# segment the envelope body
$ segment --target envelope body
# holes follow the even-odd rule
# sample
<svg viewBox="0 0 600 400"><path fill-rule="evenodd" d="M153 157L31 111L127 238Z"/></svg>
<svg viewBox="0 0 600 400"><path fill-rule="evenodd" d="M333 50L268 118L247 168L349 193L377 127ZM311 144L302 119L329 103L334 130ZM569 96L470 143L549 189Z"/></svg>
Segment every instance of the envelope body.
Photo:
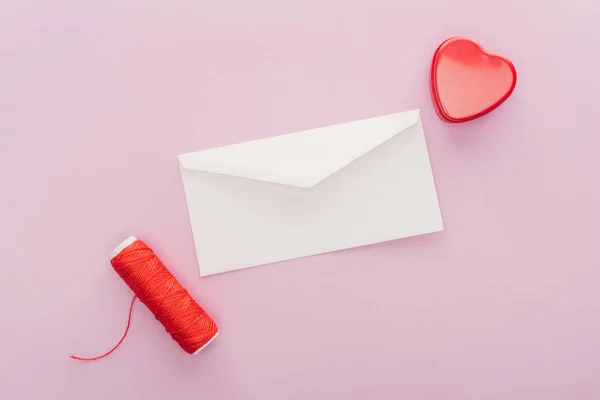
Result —
<svg viewBox="0 0 600 400"><path fill-rule="evenodd" d="M444 230L424 133L418 110L399 113L186 154L179 156L182 177L201 274L208 275L439 231Z"/></svg>

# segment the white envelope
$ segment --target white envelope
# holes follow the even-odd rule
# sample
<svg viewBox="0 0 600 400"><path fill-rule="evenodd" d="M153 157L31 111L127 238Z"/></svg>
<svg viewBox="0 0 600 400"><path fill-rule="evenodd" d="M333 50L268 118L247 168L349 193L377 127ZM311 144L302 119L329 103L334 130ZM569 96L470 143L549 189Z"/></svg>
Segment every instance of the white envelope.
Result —
<svg viewBox="0 0 600 400"><path fill-rule="evenodd" d="M399 113L180 155L179 160L201 274L207 275L444 230L419 110Z"/></svg>

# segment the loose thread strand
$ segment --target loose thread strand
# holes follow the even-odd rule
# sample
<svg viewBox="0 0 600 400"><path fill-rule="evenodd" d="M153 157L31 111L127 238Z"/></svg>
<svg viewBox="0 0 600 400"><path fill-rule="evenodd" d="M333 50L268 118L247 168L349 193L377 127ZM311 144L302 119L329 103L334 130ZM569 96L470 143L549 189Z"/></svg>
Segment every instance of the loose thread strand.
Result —
<svg viewBox="0 0 600 400"><path fill-rule="evenodd" d="M126 328L122 336L116 345L111 349L107 352L99 356L93 357L82 357L71 355L70 358L81 361L91 361L101 359L109 355L117 349L121 344L124 340L128 333L130 327L133 308L136 298L137 300L137 295L134 295L130 305L129 311Z"/></svg>

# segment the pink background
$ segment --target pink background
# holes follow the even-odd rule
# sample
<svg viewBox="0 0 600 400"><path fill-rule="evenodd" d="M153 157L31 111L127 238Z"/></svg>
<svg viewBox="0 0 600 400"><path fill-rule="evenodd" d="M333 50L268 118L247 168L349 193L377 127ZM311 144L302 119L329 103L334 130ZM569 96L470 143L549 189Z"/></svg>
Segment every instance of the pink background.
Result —
<svg viewBox="0 0 600 400"><path fill-rule="evenodd" d="M368 0L243 1L143 0L7 0L0 7L0 285L1 315L0 397L4 399L493 399L600 399L600 155L600 125L598 121L600 9L599 1ZM175 154L399 111L421 107L446 228L445 232L200 279ZM108 349L122 333L131 292L109 266L108 253L132 232L147 241L220 324L221 336L197 358L183 353L142 305L135 308L131 335L111 357L93 364L69 360L69 354L95 355ZM518 87L508 102L483 119L457 126L438 121L428 94L428 68L433 51L442 40L456 34L473 37L489 49L510 57L520 73Z"/></svg>

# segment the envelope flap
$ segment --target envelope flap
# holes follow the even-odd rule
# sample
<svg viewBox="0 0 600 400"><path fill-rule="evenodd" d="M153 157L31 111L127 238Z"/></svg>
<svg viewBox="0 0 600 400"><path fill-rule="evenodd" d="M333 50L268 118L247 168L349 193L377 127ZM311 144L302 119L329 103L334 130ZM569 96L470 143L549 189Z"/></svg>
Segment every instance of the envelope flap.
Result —
<svg viewBox="0 0 600 400"><path fill-rule="evenodd" d="M304 188L312 187L342 168L419 121L419 110L404 112L288 134L186 154L178 156L182 168L294 186Z"/></svg>

